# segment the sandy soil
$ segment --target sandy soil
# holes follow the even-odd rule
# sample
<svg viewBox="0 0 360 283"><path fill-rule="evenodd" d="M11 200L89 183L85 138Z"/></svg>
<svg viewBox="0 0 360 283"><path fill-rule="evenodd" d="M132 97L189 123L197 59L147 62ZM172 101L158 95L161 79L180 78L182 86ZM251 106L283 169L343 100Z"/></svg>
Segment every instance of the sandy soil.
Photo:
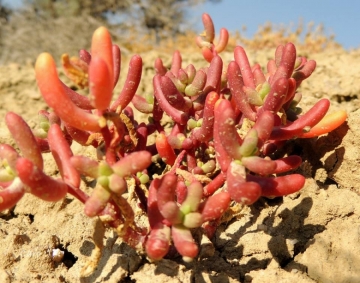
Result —
<svg viewBox="0 0 360 283"><path fill-rule="evenodd" d="M94 248L92 237L95 221L84 216L82 204L70 197L56 203L46 203L27 194L14 209L0 213L0 282L141 282L259 282L332 282L341 283L360 282L360 173L358 167L360 160L359 100L360 90L360 50L346 52L338 48L306 56L317 61L317 69L309 79L302 85L303 101L301 105L306 109L321 97L328 97L332 103L331 111L341 108L349 112L348 122L331 134L315 139L289 141L288 150L303 156L304 162L299 171L307 177L306 185L301 192L286 197L271 200L262 199L252 206L243 208L236 216L220 226L211 243L202 243L200 258L187 265L180 259L165 259L157 263L150 263L144 255L137 253L119 240L112 231L106 231L105 247L99 266L91 276L80 278L80 272ZM24 66L13 64L0 67L0 143L12 143L3 121L4 114L10 110L23 115L33 127L37 122L36 117L37 111L45 106L36 87L32 65ZM139 94L150 91L150 79L154 72L152 65L157 55L154 51L142 55L145 63L143 81ZM256 51L247 53L253 61L264 65L274 52ZM53 261L51 251L58 248L66 253L61 263ZM58 174L50 157L46 155L46 171L50 174ZM186 60L199 62L199 58L191 54L182 54ZM166 63L170 61L170 55L160 54ZM225 54L225 62L231 60L232 54ZM122 66L128 66L126 57Z"/></svg>

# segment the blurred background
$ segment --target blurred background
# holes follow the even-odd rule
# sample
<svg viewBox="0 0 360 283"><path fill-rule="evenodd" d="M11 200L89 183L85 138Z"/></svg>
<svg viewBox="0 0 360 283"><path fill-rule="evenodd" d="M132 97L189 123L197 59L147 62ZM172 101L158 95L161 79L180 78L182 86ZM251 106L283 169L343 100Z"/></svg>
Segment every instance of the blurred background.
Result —
<svg viewBox="0 0 360 283"><path fill-rule="evenodd" d="M110 30L116 43L121 46L123 54L144 52L153 49L169 52L180 49L196 48L194 41L195 35L202 31L201 13L208 12L213 19L216 31L225 26L230 32L230 47L241 44L247 48L260 49L273 48L282 43L290 41L308 52L319 52L327 48L342 48L350 51L360 47L360 18L358 14L360 7L360 1L314 0L291 1L281 0L268 1L254 0L128 0L104 0L100 1L84 0L0 0L0 64L33 60L42 51L50 52L57 59L65 52L75 56L80 48L89 48L92 33L99 25L106 25Z"/></svg>

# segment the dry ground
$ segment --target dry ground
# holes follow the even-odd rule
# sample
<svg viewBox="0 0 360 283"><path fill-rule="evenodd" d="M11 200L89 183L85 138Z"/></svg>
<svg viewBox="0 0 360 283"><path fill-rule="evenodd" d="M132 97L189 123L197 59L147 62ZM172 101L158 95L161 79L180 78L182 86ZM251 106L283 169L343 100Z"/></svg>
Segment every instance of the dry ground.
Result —
<svg viewBox="0 0 360 283"><path fill-rule="evenodd" d="M360 171L358 167L360 156L359 106L360 84L360 50L347 52L339 48L306 55L317 62L317 69L301 87L304 98L302 105L305 109L324 96L332 101L331 111L342 108L349 112L348 121L335 132L317 139L289 141L288 149L302 156L304 163L299 171L307 177L306 185L300 193L272 200L262 199L252 206L244 208L237 217L220 226L213 240L214 249L212 256L199 259L190 264L185 264L179 259L151 263L128 247L109 230L106 234L104 254L95 273L91 277L80 278L80 271L94 247L92 240L93 220L85 217L81 203L69 197L59 203L45 203L27 194L13 210L0 214L0 282L156 282L267 282L332 282L341 283L360 282ZM36 112L45 106L36 87L32 65L9 64L0 68L0 143L11 142L3 121L6 111L15 111L30 120L31 125L36 124ZM139 93L150 91L151 77L154 73L152 65L156 56L161 56L165 62L169 62L171 56L150 51L141 54L145 63L143 81ZM272 51L248 51L250 59L263 65L274 55ZM66 252L62 262L56 263L51 260L50 251L58 247ZM46 158L46 169L49 174L57 174L50 158ZM185 61L202 62L197 55L183 54ZM232 58L232 54L225 54L223 58L226 63ZM122 67L126 69L128 58L124 58Z"/></svg>

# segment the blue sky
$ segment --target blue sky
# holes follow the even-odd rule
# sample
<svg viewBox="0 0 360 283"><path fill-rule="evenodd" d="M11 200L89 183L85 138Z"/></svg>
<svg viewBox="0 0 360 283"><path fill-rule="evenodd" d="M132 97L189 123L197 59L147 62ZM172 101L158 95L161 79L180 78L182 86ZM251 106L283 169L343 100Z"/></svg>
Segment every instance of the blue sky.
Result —
<svg viewBox="0 0 360 283"><path fill-rule="evenodd" d="M299 1L285 0L274 0L270 1L252 0L222 0L222 2L215 4L207 3L196 8L195 14L200 16L204 12L209 13L213 19L217 32L221 27L225 27L230 31L240 30L243 25L247 26L246 36L248 37L254 34L258 28L258 26L268 22L275 24L283 24L288 25L292 23L296 25L301 18L305 24L312 21L317 25L323 23L326 34L334 34L337 42L341 44L347 49L360 47L360 1L356 0L303 0Z"/></svg>
<svg viewBox="0 0 360 283"><path fill-rule="evenodd" d="M281 24L288 25L292 23L295 27L301 18L305 24L312 21L317 25L324 24L326 34L335 34L335 40L341 44L347 49L360 47L360 1L356 0L303 0L299 1L285 0L274 0L270 1L260 0L224 0L216 4L208 3L198 6L189 14L199 19L198 23L195 27L198 31L202 31L201 18L201 14L205 12L209 13L213 19L217 32L221 27L225 27L230 31L241 30L242 26L246 26L247 30L244 36L249 37L255 33L259 26L267 22L271 22L276 25ZM10 5L18 5L22 0L5 0L4 2Z"/></svg>

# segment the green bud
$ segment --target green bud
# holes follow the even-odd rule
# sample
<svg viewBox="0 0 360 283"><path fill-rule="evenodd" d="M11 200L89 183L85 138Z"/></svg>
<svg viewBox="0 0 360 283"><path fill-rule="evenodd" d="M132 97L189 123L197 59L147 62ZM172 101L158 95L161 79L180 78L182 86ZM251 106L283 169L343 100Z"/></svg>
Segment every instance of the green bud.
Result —
<svg viewBox="0 0 360 283"><path fill-rule="evenodd" d="M109 186L109 178L106 176L101 176L97 178L97 180L98 184L102 186L104 188L108 188Z"/></svg>
<svg viewBox="0 0 360 283"><path fill-rule="evenodd" d="M197 126L197 121L193 119L189 119L187 122L187 126L190 130L196 128Z"/></svg>
<svg viewBox="0 0 360 283"><path fill-rule="evenodd" d="M192 212L187 214L186 214L183 221L183 225L188 228L196 228L201 226L203 222L202 216L200 213L196 212Z"/></svg>
<svg viewBox="0 0 360 283"><path fill-rule="evenodd" d="M190 84L186 86L184 91L185 95L191 97L197 95L201 90L199 88L192 84Z"/></svg>
<svg viewBox="0 0 360 283"><path fill-rule="evenodd" d="M145 184L149 182L150 179L148 175L146 174L142 174L139 178L139 179L141 183L141 184Z"/></svg>
<svg viewBox="0 0 360 283"><path fill-rule="evenodd" d="M183 213L184 214L188 214L188 213L197 211L199 205L201 201L203 194L203 189L201 183L197 181L193 181L188 187L188 190L186 198L182 204L180 208L180 209Z"/></svg>
<svg viewBox="0 0 360 283"><path fill-rule="evenodd" d="M216 164L215 160L210 160L208 161L204 164L202 166L198 166L201 167L201 168L205 174L213 172L216 168Z"/></svg>
<svg viewBox="0 0 360 283"><path fill-rule="evenodd" d="M45 132L49 132L48 131L50 127L49 121L43 121L39 123L39 127L45 131Z"/></svg>
<svg viewBox="0 0 360 283"><path fill-rule="evenodd" d="M255 154L258 150L257 146L258 140L258 135L256 130L255 129L251 129L247 134L244 139L242 144L240 147L240 154L243 156L251 156Z"/></svg>
<svg viewBox="0 0 360 283"><path fill-rule="evenodd" d="M152 94L145 94L145 99L149 104L153 104L154 102L154 95Z"/></svg>
<svg viewBox="0 0 360 283"><path fill-rule="evenodd" d="M264 82L261 86L261 87L258 92L258 93L262 100L264 100L266 96L270 91L270 84L268 82Z"/></svg>
<svg viewBox="0 0 360 283"><path fill-rule="evenodd" d="M47 139L47 131L46 131L41 128L37 128L33 130L33 133L36 137L45 139L46 137Z"/></svg>
<svg viewBox="0 0 360 283"><path fill-rule="evenodd" d="M249 87L244 87L244 89L249 100L249 103L252 105L260 106L263 105L263 101L261 97L257 91Z"/></svg>
<svg viewBox="0 0 360 283"><path fill-rule="evenodd" d="M99 171L99 175L102 176L109 176L114 173L113 172L112 168L105 162L100 162L98 169Z"/></svg>
<svg viewBox="0 0 360 283"><path fill-rule="evenodd" d="M7 170L7 168L4 168L0 170L0 181L5 182L12 181L15 177L15 176L10 168L10 170Z"/></svg>

